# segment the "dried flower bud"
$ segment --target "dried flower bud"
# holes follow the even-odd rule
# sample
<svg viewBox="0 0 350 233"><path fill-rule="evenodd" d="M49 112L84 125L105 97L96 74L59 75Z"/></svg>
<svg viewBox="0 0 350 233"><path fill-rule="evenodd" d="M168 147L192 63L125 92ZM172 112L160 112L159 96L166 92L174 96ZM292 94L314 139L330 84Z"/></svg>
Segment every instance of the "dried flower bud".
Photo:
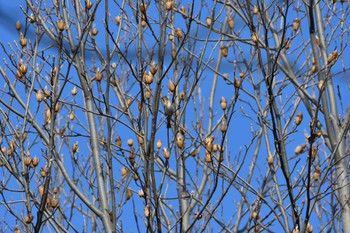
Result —
<svg viewBox="0 0 350 233"><path fill-rule="evenodd" d="M117 25L120 25L122 19L123 18L119 15L115 17L115 21Z"/></svg>
<svg viewBox="0 0 350 233"><path fill-rule="evenodd" d="M337 60L338 56L338 54L337 50L335 50L329 54L327 59L328 63L328 64L333 63Z"/></svg>
<svg viewBox="0 0 350 233"><path fill-rule="evenodd" d="M181 6L180 10L184 18L186 18L188 16L188 12L186 7L185 6Z"/></svg>
<svg viewBox="0 0 350 233"><path fill-rule="evenodd" d="M77 88L75 85L71 91L71 93L74 97L76 95L78 91L77 92Z"/></svg>
<svg viewBox="0 0 350 233"><path fill-rule="evenodd" d="M79 148L78 145L78 141L77 141L75 142L74 142L72 146L72 150L73 154L77 152Z"/></svg>
<svg viewBox="0 0 350 233"><path fill-rule="evenodd" d="M241 86L241 80L235 77L234 80L234 87L236 88L240 88Z"/></svg>
<svg viewBox="0 0 350 233"><path fill-rule="evenodd" d="M171 10L173 6L173 1L171 0L167 0L166 3L166 8L167 10Z"/></svg>
<svg viewBox="0 0 350 233"><path fill-rule="evenodd" d="M129 147L133 146L133 142L134 143L133 139L128 139L127 142L128 146L131 146Z"/></svg>
<svg viewBox="0 0 350 233"><path fill-rule="evenodd" d="M57 26L60 32L61 30L61 32L65 29L65 25L66 25L64 20L61 19L57 20L56 24L57 22Z"/></svg>
<svg viewBox="0 0 350 233"><path fill-rule="evenodd" d="M169 79L168 83L168 87L169 91L174 92L175 90L175 85L172 80L173 79Z"/></svg>
<svg viewBox="0 0 350 233"><path fill-rule="evenodd" d="M18 20L16 23L16 28L19 32L21 29L22 25L20 21Z"/></svg>
<svg viewBox="0 0 350 233"><path fill-rule="evenodd" d="M85 5L88 10L92 8L93 4L90 0L85 0Z"/></svg>
<svg viewBox="0 0 350 233"><path fill-rule="evenodd" d="M183 37L183 33L182 29L178 28L175 29L175 35L179 38L177 39L181 39Z"/></svg>
<svg viewBox="0 0 350 233"><path fill-rule="evenodd" d="M184 136L180 133L179 133L176 138L176 142L177 146L181 149L183 149L184 145Z"/></svg>
<svg viewBox="0 0 350 233"><path fill-rule="evenodd" d="M150 84L153 82L153 76L151 72L147 72L145 71L143 75L143 81L147 84L149 85Z"/></svg>
<svg viewBox="0 0 350 233"><path fill-rule="evenodd" d="M102 80L103 76L99 68L98 68L95 75L96 81L98 81L98 82Z"/></svg>
<svg viewBox="0 0 350 233"><path fill-rule="evenodd" d="M146 205L144 208L144 214L146 218L148 218L150 214L148 206Z"/></svg>
<svg viewBox="0 0 350 233"><path fill-rule="evenodd" d="M268 157L267 161L268 159L268 164L271 164L269 165L273 164L274 160L274 158L272 154L270 154L269 153Z"/></svg>
<svg viewBox="0 0 350 233"><path fill-rule="evenodd" d="M50 204L52 208L56 208L58 206L59 202L56 196L54 195L52 199L50 199Z"/></svg>
<svg viewBox="0 0 350 233"><path fill-rule="evenodd" d="M35 167L39 164L40 160L39 158L35 156L31 161L32 165Z"/></svg>
<svg viewBox="0 0 350 233"><path fill-rule="evenodd" d="M116 146L121 147L122 145L121 137L118 135L117 134L115 142Z"/></svg>
<svg viewBox="0 0 350 233"><path fill-rule="evenodd" d="M120 169L122 177L125 178L129 173L127 168L125 167L123 167Z"/></svg>
<svg viewBox="0 0 350 233"><path fill-rule="evenodd" d="M27 44L27 40L24 36L23 33L20 33L20 43L22 47L25 47Z"/></svg>
<svg viewBox="0 0 350 233"><path fill-rule="evenodd" d="M30 156L25 156L24 159L23 163L24 161L24 165L29 166L31 165L31 160Z"/></svg>
<svg viewBox="0 0 350 233"><path fill-rule="evenodd" d="M69 114L68 115L68 116L70 120L74 120L75 119L75 115L73 110L70 110Z"/></svg>
<svg viewBox="0 0 350 233"><path fill-rule="evenodd" d="M42 89L39 89L36 93L36 99L39 103L40 102L45 99L45 95Z"/></svg>
<svg viewBox="0 0 350 233"><path fill-rule="evenodd" d="M140 11L143 13L145 13L148 7L148 4L146 2L142 2L139 6Z"/></svg>
<svg viewBox="0 0 350 233"><path fill-rule="evenodd" d="M227 106L227 102L226 98L222 96L220 100L220 103L222 110L226 110Z"/></svg>
<svg viewBox="0 0 350 233"><path fill-rule="evenodd" d="M258 14L259 10L258 11L258 6L256 5L254 5L253 9L253 13L256 14Z"/></svg>
<svg viewBox="0 0 350 233"><path fill-rule="evenodd" d="M162 141L159 139L156 141L156 145L157 149L160 149L162 145Z"/></svg>
<svg viewBox="0 0 350 233"><path fill-rule="evenodd" d="M129 188L127 188L126 193L126 200L129 200L131 198L132 194L132 190Z"/></svg>
<svg viewBox="0 0 350 233"><path fill-rule="evenodd" d="M324 82L325 81L321 80L317 83L317 86L320 91L324 90L325 87Z"/></svg>
<svg viewBox="0 0 350 233"><path fill-rule="evenodd" d="M294 121L297 126L300 125L301 121L302 123L303 117L303 113L301 112L299 112L295 118Z"/></svg>
<svg viewBox="0 0 350 233"><path fill-rule="evenodd" d="M251 34L251 38L254 43L257 43L259 41L259 37L257 33L258 32L252 32Z"/></svg>
<svg viewBox="0 0 350 233"><path fill-rule="evenodd" d="M298 145L295 149L294 151L296 155L297 153L297 155L303 153L305 148L307 147L307 144L300 144L302 145Z"/></svg>
<svg viewBox="0 0 350 233"><path fill-rule="evenodd" d="M31 213L29 213L25 216L24 221L26 224L29 224L33 221L34 217Z"/></svg>
<svg viewBox="0 0 350 233"><path fill-rule="evenodd" d="M212 161L212 157L211 153L207 151L205 156L205 160L207 163L211 163Z"/></svg>
<svg viewBox="0 0 350 233"><path fill-rule="evenodd" d="M313 232L313 226L309 223L311 222L308 222L306 227L306 231L310 233Z"/></svg>
<svg viewBox="0 0 350 233"><path fill-rule="evenodd" d="M300 25L300 19L299 18L295 18L293 22L293 30L296 31L299 29Z"/></svg>
<svg viewBox="0 0 350 233"><path fill-rule="evenodd" d="M207 18L206 16L206 23L208 27L211 27L212 23L212 18L208 16Z"/></svg>
<svg viewBox="0 0 350 233"><path fill-rule="evenodd" d="M47 176L47 172L46 169L42 168L40 170L40 174L42 177L46 177Z"/></svg>
<svg viewBox="0 0 350 233"><path fill-rule="evenodd" d="M165 159L169 159L170 157L170 152L166 149L168 148L163 147L163 154Z"/></svg>
<svg viewBox="0 0 350 233"><path fill-rule="evenodd" d="M224 45L221 45L220 49L221 51L222 56L227 57L228 55L228 47Z"/></svg>
<svg viewBox="0 0 350 233"><path fill-rule="evenodd" d="M231 30L234 28L234 23L235 25L234 19L232 17L228 17L227 21L228 25Z"/></svg>
<svg viewBox="0 0 350 233"><path fill-rule="evenodd" d="M150 73L153 75L155 75L158 69L157 64L155 61L152 61L150 67Z"/></svg>

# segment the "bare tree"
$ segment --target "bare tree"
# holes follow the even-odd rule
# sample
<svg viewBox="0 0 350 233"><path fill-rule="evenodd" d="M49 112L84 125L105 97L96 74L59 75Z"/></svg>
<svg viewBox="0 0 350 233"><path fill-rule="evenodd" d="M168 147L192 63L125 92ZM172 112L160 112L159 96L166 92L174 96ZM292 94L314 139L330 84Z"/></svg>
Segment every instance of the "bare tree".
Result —
<svg viewBox="0 0 350 233"><path fill-rule="evenodd" d="M347 2L325 1L175 1L171 0L153 1L38 1L26 0L26 5L20 7L23 13L16 25L19 37L12 43L1 42L3 61L0 65L1 83L0 113L1 119L1 209L2 218L1 231L28 232L185 232L350 232L348 134L350 123L348 74L349 7Z"/></svg>

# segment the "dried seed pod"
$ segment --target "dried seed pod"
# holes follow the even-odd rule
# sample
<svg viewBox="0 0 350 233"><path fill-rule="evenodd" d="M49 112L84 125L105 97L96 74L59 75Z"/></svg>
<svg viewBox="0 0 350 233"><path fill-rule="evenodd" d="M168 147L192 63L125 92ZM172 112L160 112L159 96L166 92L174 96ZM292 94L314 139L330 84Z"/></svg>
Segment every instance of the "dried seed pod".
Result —
<svg viewBox="0 0 350 233"><path fill-rule="evenodd" d="M59 112L61 108L61 106L59 102L58 101L55 105L55 109L54 107L55 112Z"/></svg>
<svg viewBox="0 0 350 233"><path fill-rule="evenodd" d="M138 136L138 143L142 145L144 142L144 138L142 136Z"/></svg>
<svg viewBox="0 0 350 233"><path fill-rule="evenodd" d="M139 180L139 175L136 173L135 172L133 176L135 181Z"/></svg>
<svg viewBox="0 0 350 233"><path fill-rule="evenodd" d="M208 27L211 27L212 23L213 22L211 17L207 16L209 17L206 17L206 23Z"/></svg>
<svg viewBox="0 0 350 233"><path fill-rule="evenodd" d="M16 28L19 32L21 29L22 25L20 21L18 20L16 23Z"/></svg>
<svg viewBox="0 0 350 233"><path fill-rule="evenodd" d="M79 148L78 145L78 141L77 141L75 142L74 142L72 146L72 150L73 154L77 152Z"/></svg>
<svg viewBox="0 0 350 233"><path fill-rule="evenodd" d="M117 134L115 142L116 146L121 147L122 145L121 137L118 135Z"/></svg>
<svg viewBox="0 0 350 233"><path fill-rule="evenodd" d="M294 151L296 155L297 153L297 155L303 153L305 148L307 147L307 144L300 144L302 145L298 145L295 149Z"/></svg>
<svg viewBox="0 0 350 233"><path fill-rule="evenodd" d="M26 224L29 224L33 221L34 217L31 213L29 213L25 216L24 221Z"/></svg>
<svg viewBox="0 0 350 233"><path fill-rule="evenodd" d="M157 64L155 61L152 61L150 67L150 73L153 75L155 75L158 69Z"/></svg>
<svg viewBox="0 0 350 233"><path fill-rule="evenodd" d="M176 138L176 142L177 146L181 149L183 149L184 145L184 136L180 133L179 133Z"/></svg>
<svg viewBox="0 0 350 233"><path fill-rule="evenodd" d="M147 84L149 85L150 84L153 82L153 76L151 72L147 72L145 71L143 75L143 81Z"/></svg>
<svg viewBox="0 0 350 233"><path fill-rule="evenodd" d="M156 145L157 149L160 149L162 145L162 141L159 139L156 141Z"/></svg>
<svg viewBox="0 0 350 233"><path fill-rule="evenodd" d="M165 159L169 159L170 157L170 153L165 146L164 148L163 146L163 154Z"/></svg>
<svg viewBox="0 0 350 233"><path fill-rule="evenodd" d="M324 90L325 87L324 82L325 81L321 80L317 83L317 86L320 91Z"/></svg>
<svg viewBox="0 0 350 233"><path fill-rule="evenodd" d="M212 161L212 157L211 153L207 151L205 156L205 160L207 163L211 163Z"/></svg>
<svg viewBox="0 0 350 233"><path fill-rule="evenodd" d="M256 220L260 219L260 213L256 211L254 211L251 213L251 217Z"/></svg>
<svg viewBox="0 0 350 233"><path fill-rule="evenodd" d="M293 233L300 233L300 231L298 225L296 225L292 232Z"/></svg>
<svg viewBox="0 0 350 233"><path fill-rule="evenodd" d="M74 120L75 119L75 115L73 110L70 110L69 114L68 115L68 116L70 120Z"/></svg>
<svg viewBox="0 0 350 233"><path fill-rule="evenodd" d="M220 50L221 50L221 54L225 57L229 56L228 55L228 47L224 45L221 45Z"/></svg>
<svg viewBox="0 0 350 233"><path fill-rule="evenodd" d="M98 68L95 75L96 81L100 82L102 80L103 76L99 68Z"/></svg>
<svg viewBox="0 0 350 233"><path fill-rule="evenodd" d="M318 153L318 148L313 147L311 153L311 158L314 159L317 157Z"/></svg>
<svg viewBox="0 0 350 233"><path fill-rule="evenodd" d="M119 15L115 17L115 21L117 25L120 25L122 19L123 18Z"/></svg>
<svg viewBox="0 0 350 233"><path fill-rule="evenodd" d="M55 194L51 200L50 198L50 204L52 208L56 208L58 206L59 202Z"/></svg>
<svg viewBox="0 0 350 233"><path fill-rule="evenodd" d="M27 167L31 165L32 160L31 160L30 156L25 156L24 159L24 161L23 161L25 165L26 167L27 165Z"/></svg>
<svg viewBox="0 0 350 233"><path fill-rule="evenodd" d="M311 222L308 222L306 227L306 231L310 233L313 232L313 226L309 223Z"/></svg>
<svg viewBox="0 0 350 233"><path fill-rule="evenodd" d="M240 71L239 76L242 80L245 76L245 72L244 71Z"/></svg>
<svg viewBox="0 0 350 233"><path fill-rule="evenodd" d="M74 97L76 95L78 91L77 92L77 88L75 85L71 91L71 93Z"/></svg>
<svg viewBox="0 0 350 233"><path fill-rule="evenodd" d="M127 145L131 147L132 146L133 146L134 141L132 140L134 139L128 139L127 141Z"/></svg>
<svg viewBox="0 0 350 233"><path fill-rule="evenodd" d="M44 124L46 125L50 123L51 121L51 110L48 106L45 111L45 115Z"/></svg>
<svg viewBox="0 0 350 233"><path fill-rule="evenodd" d="M220 126L220 129L222 133L226 132L227 130L227 122L225 121L223 121Z"/></svg>
<svg viewBox="0 0 350 233"><path fill-rule="evenodd" d="M251 40L255 43L257 43L259 41L259 37L257 33L258 32L252 32L251 35Z"/></svg>
<svg viewBox="0 0 350 233"><path fill-rule="evenodd" d="M226 98L222 96L220 100L220 103L222 110L226 110L227 106L227 102Z"/></svg>
<svg viewBox="0 0 350 233"><path fill-rule="evenodd" d="M45 99L45 95L42 89L39 89L36 93L36 99L39 103L40 102Z"/></svg>
<svg viewBox="0 0 350 233"><path fill-rule="evenodd" d="M125 167L123 167L120 169L122 177L125 178L127 175L128 177L129 172L127 168Z"/></svg>
<svg viewBox="0 0 350 233"><path fill-rule="evenodd" d="M18 69L15 74L16 78L18 79L22 79L23 77L23 73Z"/></svg>
<svg viewBox="0 0 350 233"><path fill-rule="evenodd" d="M234 87L237 88L237 89L241 87L241 80L235 77L234 80Z"/></svg>
<svg viewBox="0 0 350 233"><path fill-rule="evenodd" d="M215 136L208 136L207 138L206 136L205 143L207 151L212 151L213 147L213 142L215 138L213 137Z"/></svg>
<svg viewBox="0 0 350 233"><path fill-rule="evenodd" d="M147 204L144 208L144 214L146 218L148 218L150 214L150 212L148 207Z"/></svg>
<svg viewBox="0 0 350 233"><path fill-rule="evenodd" d="M274 160L274 158L272 154L269 154L267 160L269 165L270 163L270 165L273 164Z"/></svg>
<svg viewBox="0 0 350 233"><path fill-rule="evenodd" d="M32 165L35 167L39 164L40 160L39 158L35 156L31 161Z"/></svg>
<svg viewBox="0 0 350 233"><path fill-rule="evenodd" d="M328 63L328 64L333 63L337 60L338 56L338 54L337 50L335 50L329 54L327 59Z"/></svg>
<svg viewBox="0 0 350 233"><path fill-rule="evenodd" d="M180 10L184 18L186 18L188 16L188 12L186 7L185 6L181 6Z"/></svg>
<svg viewBox="0 0 350 233"><path fill-rule="evenodd" d="M41 168L40 170L40 174L42 177L46 177L47 176L47 172L45 168Z"/></svg>
<svg viewBox="0 0 350 233"><path fill-rule="evenodd" d="M141 188L138 192L138 194L140 197L144 197L145 195L144 196L144 192Z"/></svg>
<svg viewBox="0 0 350 233"><path fill-rule="evenodd" d="M225 73L222 75L225 80L229 79L229 77L228 73Z"/></svg>
<svg viewBox="0 0 350 233"><path fill-rule="evenodd" d="M175 31L175 35L179 38L177 39L181 39L183 36L183 30L179 28L176 28Z"/></svg>
<svg viewBox="0 0 350 233"><path fill-rule="evenodd" d="M299 112L295 118L294 121L297 126L300 125L301 121L302 123L303 117L303 113L301 112Z"/></svg>
<svg viewBox="0 0 350 233"><path fill-rule="evenodd" d="M166 3L166 8L167 10L171 10L173 6L173 1L171 0L167 0Z"/></svg>
<svg viewBox="0 0 350 233"><path fill-rule="evenodd" d="M253 9L253 13L256 14L258 14L259 10L258 11L258 6L256 5L254 5Z"/></svg>
<svg viewBox="0 0 350 233"><path fill-rule="evenodd" d="M27 45L27 40L24 36L23 33L20 33L20 44L23 48L24 47Z"/></svg>
<svg viewBox="0 0 350 233"><path fill-rule="evenodd" d="M168 87L169 91L174 92L175 90L175 85L172 80L173 79L169 79L168 83Z"/></svg>
<svg viewBox="0 0 350 233"><path fill-rule="evenodd" d="M57 26L60 32L61 30L61 32L65 29L65 25L66 25L64 20L61 19L57 20L56 24L57 22Z"/></svg>
<svg viewBox="0 0 350 233"><path fill-rule="evenodd" d="M28 69L28 65L24 63L21 63L19 69L19 70L24 76L26 74Z"/></svg>
<svg viewBox="0 0 350 233"><path fill-rule="evenodd" d="M132 191L131 188L127 188L126 193L126 200L129 200L130 199L132 195Z"/></svg>
<svg viewBox="0 0 350 233"><path fill-rule="evenodd" d="M146 2L142 2L139 6L140 11L143 13L145 13L148 7L148 4Z"/></svg>
<svg viewBox="0 0 350 233"><path fill-rule="evenodd" d="M40 197L42 197L44 193L44 187L43 186L39 186L38 189L38 193Z"/></svg>
<svg viewBox="0 0 350 233"><path fill-rule="evenodd" d="M299 29L300 25L300 19L299 18L295 18L293 22L293 30L296 31Z"/></svg>
<svg viewBox="0 0 350 233"><path fill-rule="evenodd" d="M85 0L85 6L88 10L92 8L93 4L90 0Z"/></svg>
<svg viewBox="0 0 350 233"><path fill-rule="evenodd" d="M235 24L234 20L231 16L229 17L228 17L227 21L228 25L231 30L233 29Z"/></svg>
<svg viewBox="0 0 350 233"><path fill-rule="evenodd" d="M179 95L180 100L183 100L181 101L185 100L186 96L184 92L180 92Z"/></svg>

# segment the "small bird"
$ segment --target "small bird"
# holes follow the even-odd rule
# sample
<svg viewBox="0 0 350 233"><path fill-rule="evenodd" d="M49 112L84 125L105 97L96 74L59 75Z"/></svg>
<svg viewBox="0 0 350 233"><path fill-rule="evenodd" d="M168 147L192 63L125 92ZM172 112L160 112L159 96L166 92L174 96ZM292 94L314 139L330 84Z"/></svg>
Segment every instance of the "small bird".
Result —
<svg viewBox="0 0 350 233"><path fill-rule="evenodd" d="M168 128L172 127L170 125L171 117L174 113L175 111L174 107L172 103L168 98L168 97L165 96L161 98L163 104L164 110L164 112L167 118L167 128Z"/></svg>

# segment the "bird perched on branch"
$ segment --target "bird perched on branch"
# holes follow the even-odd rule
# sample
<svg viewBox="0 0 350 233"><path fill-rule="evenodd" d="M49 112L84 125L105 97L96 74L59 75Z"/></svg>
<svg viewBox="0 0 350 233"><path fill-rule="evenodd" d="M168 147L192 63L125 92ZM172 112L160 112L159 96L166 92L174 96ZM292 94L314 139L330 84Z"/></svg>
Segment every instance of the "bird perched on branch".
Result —
<svg viewBox="0 0 350 233"><path fill-rule="evenodd" d="M170 128L171 127L170 123L172 115L174 114L175 110L173 103L168 99L169 98L165 96L161 98L163 104L165 116L167 117L167 128Z"/></svg>

